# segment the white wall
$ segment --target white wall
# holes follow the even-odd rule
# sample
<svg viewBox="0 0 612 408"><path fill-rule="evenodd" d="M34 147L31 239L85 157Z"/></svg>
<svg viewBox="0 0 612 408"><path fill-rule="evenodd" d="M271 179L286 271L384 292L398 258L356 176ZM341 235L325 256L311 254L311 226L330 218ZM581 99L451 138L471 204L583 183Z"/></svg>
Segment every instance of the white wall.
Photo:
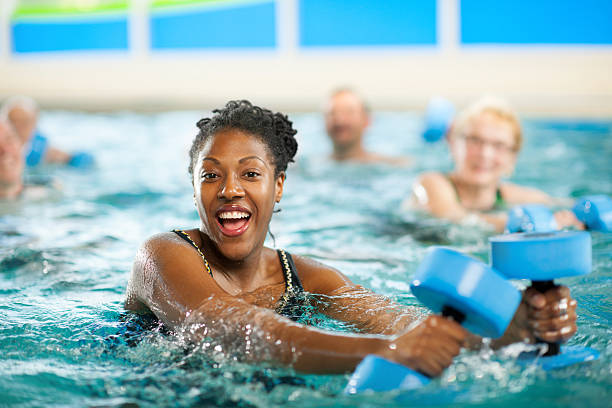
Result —
<svg viewBox="0 0 612 408"><path fill-rule="evenodd" d="M431 95L440 95L462 104L484 93L506 96L522 114L611 117L612 113L612 46L548 46L460 47L458 39L458 0L438 0L439 46L314 51L298 49L296 29L296 0L278 0L279 47L276 51L213 51L150 53L147 41L147 0L135 0L132 9L131 49L127 54L67 53L16 55L9 51L8 17L12 0L3 0L0 24L0 98L15 94L26 94L37 98L43 106L82 109L209 109L233 98L246 98L274 108L288 110L317 110L326 94L337 86L353 86L366 96L374 109L422 109Z"/></svg>

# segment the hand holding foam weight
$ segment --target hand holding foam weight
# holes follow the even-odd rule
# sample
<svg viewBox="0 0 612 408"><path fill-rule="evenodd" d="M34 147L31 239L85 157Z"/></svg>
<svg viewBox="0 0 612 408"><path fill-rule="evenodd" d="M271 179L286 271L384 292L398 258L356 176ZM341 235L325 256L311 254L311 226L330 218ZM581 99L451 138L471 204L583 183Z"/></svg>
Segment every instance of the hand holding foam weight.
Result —
<svg viewBox="0 0 612 408"><path fill-rule="evenodd" d="M506 229L509 233L520 232L547 232L557 230L558 226L550 209L543 205L539 204L529 204L512 208L508 213L508 218ZM572 210L577 218L585 225L588 230L607 232L612 232L612 199L604 195L593 195L580 198L576 202Z"/></svg>
<svg viewBox="0 0 612 408"><path fill-rule="evenodd" d="M453 319L475 334L487 337L501 337L512 319L521 299L520 293L513 285L484 263L450 249L435 247L430 250L417 269L411 288L414 295L425 305L433 311ZM394 389L412 389L423 385L430 381L427 377L399 364L372 355L365 358L356 369L345 390L346 393L354 394L368 389L376 391L386 391Z"/></svg>
<svg viewBox="0 0 612 408"><path fill-rule="evenodd" d="M605 195L594 195L583 197L577 200L573 210L577 218L590 230L595 230L605 232L612 232L612 199Z"/></svg>
<svg viewBox="0 0 612 408"><path fill-rule="evenodd" d="M508 213L508 220L506 226L506 230L511 233L520 232L547 232L557 230L558 227L551 210L545 206L540 204L529 204L513 207Z"/></svg>
<svg viewBox="0 0 612 408"><path fill-rule="evenodd" d="M518 279L530 279L534 288L542 293L555 287L553 280L557 278L585 275L591 271L591 238L589 232L559 231L548 233L523 233L502 235L490 238L491 264L493 268L509 278ZM592 349L575 347L565 347L561 349L558 343L548 343L548 350L540 362L543 368L548 369L566 366L574 363L592 360L598 358L598 352Z"/></svg>

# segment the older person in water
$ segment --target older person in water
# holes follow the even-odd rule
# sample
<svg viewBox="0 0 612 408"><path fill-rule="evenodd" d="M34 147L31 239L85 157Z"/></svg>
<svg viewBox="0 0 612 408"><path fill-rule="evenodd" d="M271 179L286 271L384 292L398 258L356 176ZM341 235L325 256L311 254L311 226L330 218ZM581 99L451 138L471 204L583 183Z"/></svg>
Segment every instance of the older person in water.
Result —
<svg viewBox="0 0 612 408"><path fill-rule="evenodd" d="M197 228L160 233L146 240L136 255L128 285L125 307L135 312L155 314L166 326L189 335L192 340L207 339L247 361L258 362L264 361L291 366L298 371L316 373L342 373L351 371L367 354L376 354L429 375L436 375L449 365L463 346L478 346L480 339L468 334L457 322L438 316L430 316L420 321L412 308L397 304L354 283L337 270L307 258L263 246L275 205L282 199L287 167L297 152L296 132L286 116L252 105L246 101L231 101L211 117L198 122L199 131L190 150L189 172L193 186L193 198L201 223ZM576 331L575 303L566 287L559 287L542 294L527 290L513 322L502 338L492 341L495 346L537 338L552 342L568 340ZM311 308L330 317L351 324L359 334L323 330L297 322ZM560 303L569 304L566 314Z"/></svg>
<svg viewBox="0 0 612 408"><path fill-rule="evenodd" d="M93 164L93 158L89 153L83 152L77 152L69 153L55 147L49 145L47 138L36 131L38 123L39 108L37 103L32 98L24 96L15 96L6 100L0 109L0 116L9 121L14 128L21 143L23 154L26 160L26 166L35 166L41 163L60 164L65 164L77 167L87 167Z"/></svg>
<svg viewBox="0 0 612 408"><path fill-rule="evenodd" d="M363 99L353 90L346 88L340 88L331 93L324 108L326 132L332 143L333 150L331 156L332 160L339 162L366 163L383 163L400 166L410 165L410 159L406 157L392 157L369 151L364 146L363 140L365 133L371 122L370 112Z"/></svg>
<svg viewBox="0 0 612 408"><path fill-rule="evenodd" d="M23 176L24 164L24 160L21 149L21 144L16 133L10 124L5 120L0 119L0 199L14 199L18 197L24 189Z"/></svg>
<svg viewBox="0 0 612 408"><path fill-rule="evenodd" d="M491 225L498 233L504 230L507 220L506 210L511 206L525 204L539 204L552 205L559 204L560 199L554 199L540 190L510 183L502 180L512 174L523 141L521 125L516 115L503 100L488 97L479 100L460 113L452 125L447 138L450 150L455 166L451 173L430 172L420 175L413 186L412 196L407 205L424 209L435 216L457 222L462 222L474 217ZM559 211L554 214L559 227L572 226L584 228L571 211Z"/></svg>

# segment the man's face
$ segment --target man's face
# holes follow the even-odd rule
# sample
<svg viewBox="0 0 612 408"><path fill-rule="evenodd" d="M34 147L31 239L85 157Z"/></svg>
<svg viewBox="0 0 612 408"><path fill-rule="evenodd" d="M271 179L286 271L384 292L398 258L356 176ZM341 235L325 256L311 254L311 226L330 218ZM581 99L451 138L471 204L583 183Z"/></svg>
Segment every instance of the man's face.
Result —
<svg viewBox="0 0 612 408"><path fill-rule="evenodd" d="M348 147L360 143L364 132L369 123L369 117L360 99L354 94L350 92L339 92L331 97L325 113L326 129L329 136L336 147Z"/></svg>

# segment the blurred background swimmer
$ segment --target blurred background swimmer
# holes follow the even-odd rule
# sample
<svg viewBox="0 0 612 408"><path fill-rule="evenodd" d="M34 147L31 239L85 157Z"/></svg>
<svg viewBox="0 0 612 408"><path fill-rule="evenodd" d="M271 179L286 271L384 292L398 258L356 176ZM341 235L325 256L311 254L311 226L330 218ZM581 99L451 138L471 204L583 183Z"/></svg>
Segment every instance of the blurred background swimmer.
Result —
<svg viewBox="0 0 612 408"><path fill-rule="evenodd" d="M0 200L7 201L12 201L20 198L33 199L40 199L46 197L51 190L47 188L47 186L24 182L24 174L25 161L22 152L22 146L16 132L7 120L0 118ZM4 212L4 210L0 210L0 214Z"/></svg>
<svg viewBox="0 0 612 408"><path fill-rule="evenodd" d="M521 125L514 111L501 99L490 97L484 97L472 104L457 116L446 135L451 155L455 165L451 173L428 172L419 176L413 186L412 195L405 206L416 206L427 211L435 216L457 222L483 221L499 232L504 231L508 217L506 212L511 206L525 204L542 204L550 206L568 204L565 200L553 198L540 190L503 181L513 173L516 162L523 140ZM582 225L570 210L561 210L554 214L557 225L561 228L571 226L583 229Z"/></svg>
<svg viewBox="0 0 612 408"><path fill-rule="evenodd" d="M23 180L24 159L21 153L21 145L16 133L7 121L0 119L0 199L13 199L19 196L24 189Z"/></svg>
<svg viewBox="0 0 612 408"><path fill-rule="evenodd" d="M339 88L331 93L326 103L324 111L326 132L332 143L333 149L331 159L337 162L372 163L384 163L399 166L408 166L412 161L406 157L397 157L387 156L366 150L363 144L364 135L371 122L370 110L364 100L354 91L348 88Z"/></svg>
<svg viewBox="0 0 612 408"><path fill-rule="evenodd" d="M94 159L92 155L86 152L77 152L69 153L50 145L48 139L37 130L39 109L37 103L32 98L24 96L13 96L5 101L0 110L0 117L4 117L12 124L21 142L26 165L29 167L34 167L42 163L53 164L62 164L77 167L89 167L93 165Z"/></svg>

